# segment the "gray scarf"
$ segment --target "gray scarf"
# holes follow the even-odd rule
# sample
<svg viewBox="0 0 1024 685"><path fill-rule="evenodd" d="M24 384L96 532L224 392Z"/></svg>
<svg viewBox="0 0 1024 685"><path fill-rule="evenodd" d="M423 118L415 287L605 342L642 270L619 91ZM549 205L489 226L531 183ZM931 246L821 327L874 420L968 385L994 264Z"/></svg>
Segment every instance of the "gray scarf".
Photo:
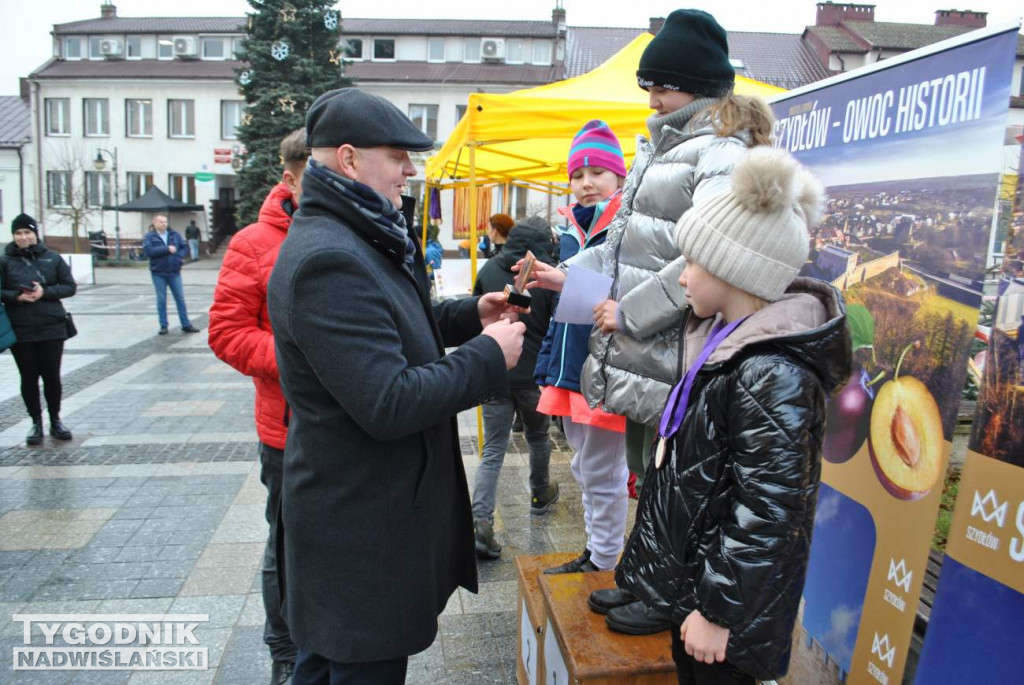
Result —
<svg viewBox="0 0 1024 685"><path fill-rule="evenodd" d="M681 132L688 122L700 111L715 103L718 99L702 97L677 110L664 115L652 114L646 121L652 144L657 147L664 134L664 127L668 126Z"/></svg>

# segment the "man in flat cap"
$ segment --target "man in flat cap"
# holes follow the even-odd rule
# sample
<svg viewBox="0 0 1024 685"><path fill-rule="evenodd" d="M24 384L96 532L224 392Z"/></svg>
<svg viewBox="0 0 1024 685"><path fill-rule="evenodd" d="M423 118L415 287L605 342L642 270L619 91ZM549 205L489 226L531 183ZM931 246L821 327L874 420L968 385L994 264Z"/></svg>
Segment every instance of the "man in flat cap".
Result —
<svg viewBox="0 0 1024 685"><path fill-rule="evenodd" d="M290 412L289 435L285 451L283 506L286 607L292 638L299 648L293 683L404 683L408 655L427 649L436 637L438 616L458 586L477 591L472 513L457 435L456 414L500 393L521 352L524 324L510 321L503 293L432 304L423 258L399 211L406 180L416 173L407 152L431 150L433 142L388 101L350 87L325 93L309 109L306 120L307 142L313 151L302 182L303 196L269 282L268 301L282 384ZM459 346L447 357L444 348Z"/></svg>

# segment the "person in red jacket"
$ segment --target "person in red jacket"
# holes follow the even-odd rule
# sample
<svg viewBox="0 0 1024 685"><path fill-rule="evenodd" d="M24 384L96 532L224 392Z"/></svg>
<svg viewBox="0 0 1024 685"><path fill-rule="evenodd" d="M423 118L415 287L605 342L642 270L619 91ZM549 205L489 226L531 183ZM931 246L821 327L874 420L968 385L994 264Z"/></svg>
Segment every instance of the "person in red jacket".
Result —
<svg viewBox="0 0 1024 685"><path fill-rule="evenodd" d="M270 528L262 566L262 592L266 615L264 638L273 659L272 685L287 682L291 675L297 651L292 641L281 604L282 591L277 572L277 551L282 531L279 521L283 473L283 454L287 433L287 406L280 386L273 334L267 307L267 284L300 198L302 176L310 151L305 145L305 128L300 128L287 136L281 143L280 151L284 166L282 181L272 189L262 205L258 220L234 235L225 254L209 315L209 345L217 357L253 380L255 387L255 421L260 442L261 480L268 490L266 517Z"/></svg>

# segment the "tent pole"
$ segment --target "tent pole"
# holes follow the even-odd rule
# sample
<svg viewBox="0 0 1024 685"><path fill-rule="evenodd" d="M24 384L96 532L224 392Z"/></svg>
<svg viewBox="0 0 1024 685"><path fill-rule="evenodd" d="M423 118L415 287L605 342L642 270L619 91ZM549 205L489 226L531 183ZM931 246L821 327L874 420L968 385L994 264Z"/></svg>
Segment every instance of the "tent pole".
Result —
<svg viewBox="0 0 1024 685"><path fill-rule="evenodd" d="M421 226L421 247L425 259L427 239L427 230L429 218L430 193L431 187L428 180L425 184L425 189L423 207L423 216Z"/></svg>
<svg viewBox="0 0 1024 685"><path fill-rule="evenodd" d="M476 141L469 141L468 145L469 149L470 183L469 189L470 193L470 237L471 283L475 285L477 274L477 251L478 235L477 231L478 221L478 196L475 157ZM478 405L476 410L478 447L478 459L482 458L483 439L482 406Z"/></svg>

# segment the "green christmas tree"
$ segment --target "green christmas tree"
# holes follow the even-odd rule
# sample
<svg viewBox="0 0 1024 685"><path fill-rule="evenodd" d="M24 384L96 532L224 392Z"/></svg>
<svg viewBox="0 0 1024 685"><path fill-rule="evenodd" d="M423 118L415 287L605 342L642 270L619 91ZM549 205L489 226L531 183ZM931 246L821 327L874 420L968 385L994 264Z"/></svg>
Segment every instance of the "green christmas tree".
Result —
<svg viewBox="0 0 1024 685"><path fill-rule="evenodd" d="M237 71L236 80L248 106L238 130L239 141L246 147L239 173L237 215L239 227L255 221L266 194L281 179L282 167L279 152L280 141L289 133L303 125L307 109L321 93L352 84L342 76L342 53L339 43L341 28L340 13L332 8L336 0L248 0L254 11L248 15L247 38L239 58L248 63Z"/></svg>

